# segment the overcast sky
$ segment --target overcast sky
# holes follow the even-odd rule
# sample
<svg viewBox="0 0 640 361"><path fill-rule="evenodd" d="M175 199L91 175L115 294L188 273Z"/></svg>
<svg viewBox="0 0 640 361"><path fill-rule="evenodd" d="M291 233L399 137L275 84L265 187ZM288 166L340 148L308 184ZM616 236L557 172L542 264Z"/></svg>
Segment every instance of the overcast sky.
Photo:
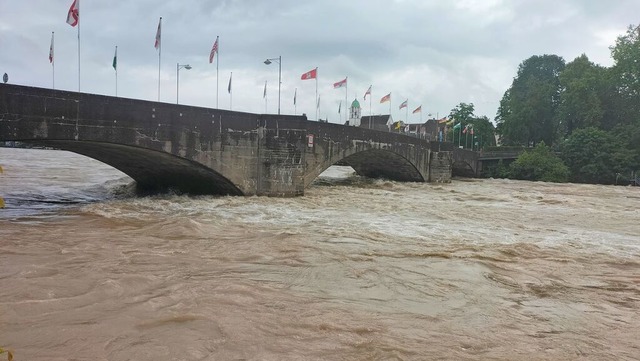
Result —
<svg viewBox="0 0 640 361"><path fill-rule="evenodd" d="M474 102L477 115L485 115L493 120L501 97L510 84L521 62L532 55L557 54L569 62L584 52L593 62L606 66L612 66L609 48L628 26L640 22L640 0L630 0L242 0L82 0L80 9L81 91L115 96L115 73L112 64L116 44L118 48L118 96L157 101L158 91L158 52L154 47L158 19L162 16L162 40L160 101L176 103L176 64L191 64L192 70L180 69L180 104L216 107L216 82L219 108L259 113L265 112L264 86L267 81L266 111L278 113L278 64L264 65L265 58L282 57L281 113L294 114L293 96L297 87L297 111L315 119L315 80L300 80L302 73L318 67L319 116L334 123L344 123L345 94L350 104L356 97L363 106L363 115L369 115L369 102L362 99L367 88L372 85L371 111L375 114L389 114L390 104L394 120L406 120L406 111L397 109L401 102L408 98L410 123L420 122L420 114L411 112L422 104L422 119L426 120L429 114L445 116L460 102ZM55 73L55 88L67 90L78 90L77 29L66 24L67 12L73 0L0 0L0 73L8 73L10 83L52 88ZM216 74L216 62L209 64L209 54L216 37L220 36L218 78ZM54 68L48 58L52 30L55 34ZM347 88L334 89L332 84L345 78L349 79ZM233 75L231 104L227 88L231 71ZM391 103L380 103L380 98L391 92ZM342 101L342 116L337 113Z"/></svg>

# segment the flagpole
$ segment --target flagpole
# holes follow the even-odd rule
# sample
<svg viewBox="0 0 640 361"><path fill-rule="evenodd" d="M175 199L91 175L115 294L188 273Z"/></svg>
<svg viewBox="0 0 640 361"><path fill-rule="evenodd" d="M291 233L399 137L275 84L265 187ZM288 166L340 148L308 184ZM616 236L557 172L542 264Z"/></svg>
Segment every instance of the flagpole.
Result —
<svg viewBox="0 0 640 361"><path fill-rule="evenodd" d="M345 77L345 108L348 109L348 77ZM348 111L345 111L345 125L348 118Z"/></svg>
<svg viewBox="0 0 640 361"><path fill-rule="evenodd" d="M52 67L52 89L55 89L55 63L54 44L54 32L52 31L51 51L52 55L53 55L51 59Z"/></svg>
<svg viewBox="0 0 640 361"><path fill-rule="evenodd" d="M297 115L297 88L295 88L294 95L294 115Z"/></svg>
<svg viewBox="0 0 640 361"><path fill-rule="evenodd" d="M230 73L229 88L230 102L230 110L232 110L232 88L231 84L232 80L232 72ZM217 105L216 106L217 108Z"/></svg>
<svg viewBox="0 0 640 361"><path fill-rule="evenodd" d="M316 75L315 79L316 83L316 110L315 115L316 113L315 119L316 121L320 120L318 118L318 110L319 106L318 101L318 78L317 69L318 69L316 66L315 71L316 69Z"/></svg>
<svg viewBox="0 0 640 361"><path fill-rule="evenodd" d="M77 35L78 45L78 91L80 94L80 88L81 90L80 83L81 85L80 78L81 80L80 73L81 75L80 50L80 20L78 19ZM79 8L79 0L78 1L78 10Z"/></svg>
<svg viewBox="0 0 640 361"><path fill-rule="evenodd" d="M216 50L217 55L216 60L216 108L219 109L218 101L219 91L219 51L220 50ZM218 45L218 49L219 49L219 36L216 37L216 42ZM230 101L230 111L231 109L231 99ZM230 100L231 98L231 91L230 93Z"/></svg>
<svg viewBox="0 0 640 361"><path fill-rule="evenodd" d="M370 92L369 97L370 95L370 112L369 125L369 129L371 129L372 121L372 95ZM370 87L371 89L371 86Z"/></svg>
<svg viewBox="0 0 640 361"><path fill-rule="evenodd" d="M160 37L158 47L159 53L158 51L159 56L158 63L158 103L160 100L160 78L161 72L160 74L161 66L161 50L162 46L161 33L161 25L162 17L160 17L159 22L159 27L158 32L160 33Z"/></svg>
<svg viewBox="0 0 640 361"><path fill-rule="evenodd" d="M408 98L407 101L407 106L405 107L406 111L405 110L406 116L405 116L406 118L407 123L409 123L408 114Z"/></svg>
<svg viewBox="0 0 640 361"><path fill-rule="evenodd" d="M117 61L117 50L118 46L116 44L115 49L115 57L114 55L115 63L115 81L116 87L115 96L118 97L118 78Z"/></svg>
<svg viewBox="0 0 640 361"><path fill-rule="evenodd" d="M265 81L265 85L263 94L265 101L265 113L266 115L268 111L267 110L267 94L266 90L267 86L267 81Z"/></svg>

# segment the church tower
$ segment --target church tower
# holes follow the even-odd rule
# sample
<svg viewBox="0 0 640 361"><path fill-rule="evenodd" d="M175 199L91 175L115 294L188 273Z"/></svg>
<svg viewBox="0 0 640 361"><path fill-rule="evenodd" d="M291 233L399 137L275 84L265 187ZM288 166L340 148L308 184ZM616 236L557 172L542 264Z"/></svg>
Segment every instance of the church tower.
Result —
<svg viewBox="0 0 640 361"><path fill-rule="evenodd" d="M356 98L352 103L350 109L349 124L353 126L360 126L361 120L361 109L360 104Z"/></svg>

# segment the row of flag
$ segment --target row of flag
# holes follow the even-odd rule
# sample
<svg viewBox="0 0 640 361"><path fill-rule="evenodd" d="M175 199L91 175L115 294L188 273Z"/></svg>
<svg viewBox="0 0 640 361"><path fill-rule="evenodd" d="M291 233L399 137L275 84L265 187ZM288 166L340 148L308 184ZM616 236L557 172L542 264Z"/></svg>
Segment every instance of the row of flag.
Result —
<svg viewBox="0 0 640 361"><path fill-rule="evenodd" d="M79 26L80 18L80 14L79 10L80 4L80 0L73 0L68 12L66 22L73 27ZM162 17L160 17L156 33L154 46L157 50L161 51L162 29ZM219 53L219 37L216 38L209 54L209 63L213 62L215 58ZM306 72L301 75L301 80L309 80L313 79L318 80L318 67ZM54 33L52 32L49 54L49 59L50 63L54 64ZM334 83L332 88L337 89L347 87L348 78L345 77L344 79ZM112 63L112 67L117 71L118 55L116 46ZM391 102L391 92L379 99L381 103ZM370 85L364 94L363 99L366 100L367 96L371 96L372 86ZM399 109L408 108L408 99L399 104ZM232 73L231 73L227 89L231 94L232 82ZM420 105L412 111L412 115L422 111L422 106ZM295 106L297 101L297 88L294 93L293 101ZM316 107L319 108L320 102L320 97L316 95ZM266 98L267 83L266 80L263 94L263 98ZM341 113L341 106L342 102L340 102L338 113Z"/></svg>

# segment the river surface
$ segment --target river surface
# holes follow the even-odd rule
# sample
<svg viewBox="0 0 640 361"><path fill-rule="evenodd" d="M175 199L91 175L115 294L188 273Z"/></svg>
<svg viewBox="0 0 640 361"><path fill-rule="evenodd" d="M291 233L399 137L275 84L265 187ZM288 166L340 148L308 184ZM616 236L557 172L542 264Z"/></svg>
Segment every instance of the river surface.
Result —
<svg viewBox="0 0 640 361"><path fill-rule="evenodd" d="M0 148L0 193L7 205L0 212L0 346L14 350L16 360L640 360L640 188L498 180L458 179L449 184L407 183L364 179L354 176L351 168L331 167L299 198L185 196L168 194L141 198L132 195L132 180L117 170L89 158L61 151Z"/></svg>

